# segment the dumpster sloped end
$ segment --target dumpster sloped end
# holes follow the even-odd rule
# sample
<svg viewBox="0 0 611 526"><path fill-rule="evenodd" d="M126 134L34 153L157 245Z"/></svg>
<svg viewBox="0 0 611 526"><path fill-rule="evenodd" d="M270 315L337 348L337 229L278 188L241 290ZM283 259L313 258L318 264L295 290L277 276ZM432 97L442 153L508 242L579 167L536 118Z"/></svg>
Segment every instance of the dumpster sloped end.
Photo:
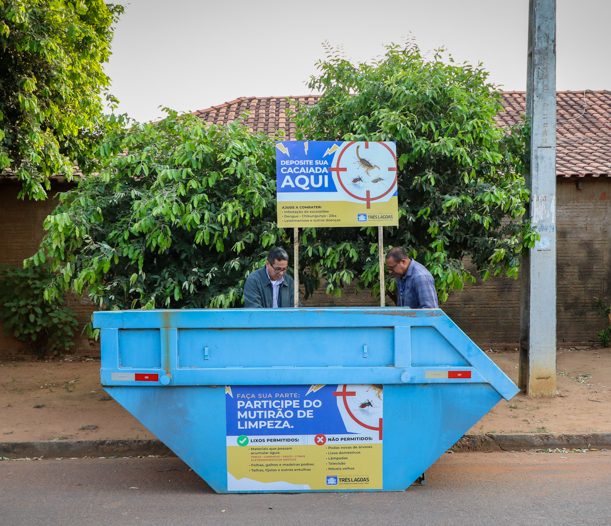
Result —
<svg viewBox="0 0 611 526"><path fill-rule="evenodd" d="M406 489L423 473L428 469L470 429L500 401L501 397L495 389L485 384L437 384L433 385L391 386L385 387L384 428L384 490L393 490L398 491Z"/></svg>
<svg viewBox="0 0 611 526"><path fill-rule="evenodd" d="M478 373L487 382L506 400L512 399L520 390L510 378L467 336L452 319L444 313L444 316L437 321L434 326L439 333Z"/></svg>
<svg viewBox="0 0 611 526"><path fill-rule="evenodd" d="M216 492L227 492L225 425L225 399L224 388L209 388L187 387L174 388L152 387L104 387L108 394L136 418L191 468Z"/></svg>

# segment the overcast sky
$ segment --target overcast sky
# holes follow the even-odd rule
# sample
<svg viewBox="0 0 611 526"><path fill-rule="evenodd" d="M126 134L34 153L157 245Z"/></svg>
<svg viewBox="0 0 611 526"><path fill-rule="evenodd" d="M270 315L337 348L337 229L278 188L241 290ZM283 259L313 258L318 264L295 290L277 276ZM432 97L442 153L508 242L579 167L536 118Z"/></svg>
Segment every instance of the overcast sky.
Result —
<svg viewBox="0 0 611 526"><path fill-rule="evenodd" d="M308 94L307 79L316 71L315 62L324 57L323 41L342 48L348 59L365 62L383 54L385 44L413 39L426 53L443 46L459 61L481 62L491 74L491 80L505 90L525 90L527 48L528 0L318 0L300 1L282 0L115 0L126 8L116 28L113 44L113 54L106 70L112 80L112 92L121 102L119 110L142 122L161 117L160 105L181 111L202 109L244 96L279 96ZM611 89L611 0L557 0L557 90Z"/></svg>

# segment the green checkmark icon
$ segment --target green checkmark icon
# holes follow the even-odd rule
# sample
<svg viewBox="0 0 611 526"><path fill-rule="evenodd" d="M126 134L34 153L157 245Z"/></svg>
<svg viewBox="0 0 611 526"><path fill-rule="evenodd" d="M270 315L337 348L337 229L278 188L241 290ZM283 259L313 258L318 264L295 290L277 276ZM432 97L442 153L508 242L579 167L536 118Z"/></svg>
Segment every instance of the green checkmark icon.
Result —
<svg viewBox="0 0 611 526"><path fill-rule="evenodd" d="M249 440L248 436L244 435L242 435L237 438L237 444L242 447L247 446L249 442Z"/></svg>

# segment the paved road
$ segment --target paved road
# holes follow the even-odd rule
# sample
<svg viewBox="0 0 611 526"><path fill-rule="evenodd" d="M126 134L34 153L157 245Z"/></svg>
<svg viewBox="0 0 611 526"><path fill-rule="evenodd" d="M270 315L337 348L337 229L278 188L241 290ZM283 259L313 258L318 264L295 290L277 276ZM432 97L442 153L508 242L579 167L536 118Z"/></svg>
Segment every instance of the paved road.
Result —
<svg viewBox="0 0 611 526"><path fill-rule="evenodd" d="M43 460L0 462L0 524L8 526L169 525L173 526L194 525L375 525L436 524L502 525L528 524L533 525L611 525L611 451L598 452L534 453L466 453L445 455L428 473L427 485L393 493L216 495L177 458Z"/></svg>

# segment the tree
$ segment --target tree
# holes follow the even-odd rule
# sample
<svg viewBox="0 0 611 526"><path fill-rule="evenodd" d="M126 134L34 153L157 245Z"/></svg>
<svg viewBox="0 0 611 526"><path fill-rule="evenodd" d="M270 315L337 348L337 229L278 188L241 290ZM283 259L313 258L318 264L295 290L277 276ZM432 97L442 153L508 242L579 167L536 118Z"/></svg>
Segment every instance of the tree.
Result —
<svg viewBox="0 0 611 526"><path fill-rule="evenodd" d="M527 128L523 125L510 130L500 128L495 118L503 109L499 91L487 81L487 73L480 67L455 63L440 52L427 61L414 44L404 46L390 45L382 58L372 63L353 64L332 49L328 49L326 60L318 63L320 74L311 78L309 87L323 94L315 106L298 108L295 117L301 138L312 140L348 140L395 141L397 145L399 194L399 228L385 228L386 245L407 247L411 254L427 266L435 278L440 300L445 301L452 290L461 289L465 283L495 275L517 276L522 250L533 245L536 236L524 217L528 194L524 178L526 155L525 151ZM304 229L303 280L313 289L322 278L327 282L327 292L336 293L355 279L362 286L376 288L378 272L376 228L365 228L358 230L334 229Z"/></svg>
<svg viewBox="0 0 611 526"><path fill-rule="evenodd" d="M113 101L107 90L110 82L101 65L109 59L113 25L124 8L97 0L1 0L0 5L0 172L14 174L21 183L20 196L40 200L46 198L51 176L62 175L71 180L76 164L84 171L91 167L92 152L103 122L104 99Z"/></svg>
<svg viewBox="0 0 611 526"><path fill-rule="evenodd" d="M109 135L101 150L106 154L99 176L88 176L81 180L77 188L61 195L59 207L45 220L46 235L37 253L28 262L35 265L48 264L58 275L47 296L56 297L69 287L80 294L86 291L95 302L106 308L128 308L229 307L241 304L244 277L263 263L267 249L277 243L287 244L287 240L275 224L274 142L266 135L254 135L238 122L226 127L205 124L195 116L172 113L158 123L138 124L121 134Z"/></svg>

